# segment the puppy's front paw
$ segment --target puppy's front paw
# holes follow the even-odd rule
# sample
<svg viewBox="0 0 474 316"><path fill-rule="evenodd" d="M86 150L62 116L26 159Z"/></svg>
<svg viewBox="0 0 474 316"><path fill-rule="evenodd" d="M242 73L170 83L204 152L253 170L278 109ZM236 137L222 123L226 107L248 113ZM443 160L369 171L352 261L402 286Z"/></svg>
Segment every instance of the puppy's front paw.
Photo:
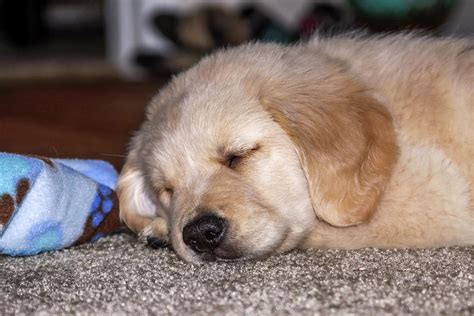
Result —
<svg viewBox="0 0 474 316"><path fill-rule="evenodd" d="M162 218L156 218L139 233L139 239L144 241L151 247L155 249L166 247L169 243L168 235L168 231L166 221Z"/></svg>

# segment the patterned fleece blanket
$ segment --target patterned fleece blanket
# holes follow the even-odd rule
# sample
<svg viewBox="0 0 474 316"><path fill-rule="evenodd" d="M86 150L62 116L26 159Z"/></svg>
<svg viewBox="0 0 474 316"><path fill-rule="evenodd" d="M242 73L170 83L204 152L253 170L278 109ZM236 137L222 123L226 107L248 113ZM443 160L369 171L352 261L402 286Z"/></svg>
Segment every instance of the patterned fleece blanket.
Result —
<svg viewBox="0 0 474 316"><path fill-rule="evenodd" d="M114 191L118 174L111 165L103 161L93 160L63 159L52 159L35 156L27 156L0 152L0 254L11 255L33 255L41 252L60 249L85 242L94 241L107 234L113 233L121 227L118 214L118 202Z"/></svg>

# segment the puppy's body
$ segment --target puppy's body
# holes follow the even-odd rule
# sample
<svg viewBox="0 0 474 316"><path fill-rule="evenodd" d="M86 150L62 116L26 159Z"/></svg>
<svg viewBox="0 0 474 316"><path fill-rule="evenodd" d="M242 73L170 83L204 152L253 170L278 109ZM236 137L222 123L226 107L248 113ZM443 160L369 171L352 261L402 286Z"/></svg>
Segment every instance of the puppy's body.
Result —
<svg viewBox="0 0 474 316"><path fill-rule="evenodd" d="M218 247L204 253L213 258L253 258L297 247L329 247L348 248L371 247L430 247L474 244L474 164L474 47L471 41L392 36L368 39L342 37L291 47L266 44L247 45L211 56L184 74L177 77L150 105L147 120L135 138L119 184L122 217L131 230L162 238L170 238L174 248L184 258L191 261L202 259L202 254L191 250L183 240L183 226L210 212L226 220L225 237ZM228 163L231 155L238 157L238 164Z"/></svg>
<svg viewBox="0 0 474 316"><path fill-rule="evenodd" d="M402 36L366 40L346 38L317 42L313 44L332 56L347 61L351 69L373 92L390 113L394 123L400 155L379 206L369 222L356 226L343 229L335 228L323 223L314 232L304 245L308 247L340 247L344 248L373 247L428 247L448 245L465 245L474 243L474 202L472 198L474 190L474 47L472 42L446 39L440 40Z"/></svg>

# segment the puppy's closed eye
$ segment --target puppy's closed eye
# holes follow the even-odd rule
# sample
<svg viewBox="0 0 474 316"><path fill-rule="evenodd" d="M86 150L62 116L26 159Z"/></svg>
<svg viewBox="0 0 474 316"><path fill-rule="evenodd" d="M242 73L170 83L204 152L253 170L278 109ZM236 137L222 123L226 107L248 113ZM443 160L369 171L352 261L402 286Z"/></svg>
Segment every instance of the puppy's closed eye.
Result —
<svg viewBox="0 0 474 316"><path fill-rule="evenodd" d="M255 145L249 148L246 148L226 154L225 157L224 163L227 167L231 169L235 169L247 158L252 154L257 151L260 147L259 145Z"/></svg>
<svg viewBox="0 0 474 316"><path fill-rule="evenodd" d="M238 164L239 164L244 157L236 154L231 154L227 157L225 162L226 166L232 169L235 169Z"/></svg>

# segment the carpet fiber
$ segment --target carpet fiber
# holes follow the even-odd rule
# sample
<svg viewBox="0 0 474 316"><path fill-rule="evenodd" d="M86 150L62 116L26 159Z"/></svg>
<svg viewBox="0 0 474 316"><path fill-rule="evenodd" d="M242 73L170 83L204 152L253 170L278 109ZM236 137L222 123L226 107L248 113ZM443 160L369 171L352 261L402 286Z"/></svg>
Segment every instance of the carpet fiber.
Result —
<svg viewBox="0 0 474 316"><path fill-rule="evenodd" d="M37 312L45 314L56 313L130 313L141 315L154 313L193 314L276 314L301 313L308 314L373 313L474 314L474 270L473 265L474 247L427 250L386 250L368 249L353 251L332 250L296 251L255 262L211 263L204 265L191 265L180 260L169 249L155 250L139 243L133 236L122 234L105 238L93 244L88 244L63 251L22 258L0 257L0 314Z"/></svg>

